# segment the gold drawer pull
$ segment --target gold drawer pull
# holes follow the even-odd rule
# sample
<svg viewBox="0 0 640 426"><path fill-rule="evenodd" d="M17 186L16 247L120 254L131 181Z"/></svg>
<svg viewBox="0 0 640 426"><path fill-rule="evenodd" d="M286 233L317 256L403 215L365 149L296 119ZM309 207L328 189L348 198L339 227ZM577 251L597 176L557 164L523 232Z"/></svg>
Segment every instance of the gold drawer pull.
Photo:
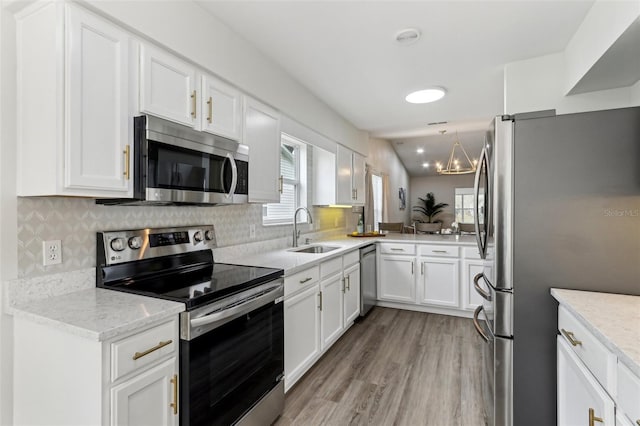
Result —
<svg viewBox="0 0 640 426"><path fill-rule="evenodd" d="M124 170L123 174L126 180L130 180L130 145L126 145L124 150L123 152L125 161Z"/></svg>
<svg viewBox="0 0 640 426"><path fill-rule="evenodd" d="M161 341L155 346L142 352L136 352L133 357L133 360L136 360L164 347L172 343L173 341L174 340L170 340L166 341Z"/></svg>
<svg viewBox="0 0 640 426"><path fill-rule="evenodd" d="M178 378L177 374L174 374L173 378L169 381L173 384L173 401L170 405L173 409L173 414L176 415L178 414Z"/></svg>
<svg viewBox="0 0 640 426"><path fill-rule="evenodd" d="M575 347L575 346L582 345L581 341L576 339L574 333L569 331L564 330L566 329L561 329L562 334L566 337L571 344L571 345Z"/></svg>
<svg viewBox="0 0 640 426"><path fill-rule="evenodd" d="M602 418L598 417L595 416L595 411L593 408L589 408L589 426L594 426L596 421L597 422L603 423L604 422Z"/></svg>
<svg viewBox="0 0 640 426"><path fill-rule="evenodd" d="M302 284L303 284L313 279L311 278L313 277L308 277L304 279L299 281L301 285Z"/></svg>

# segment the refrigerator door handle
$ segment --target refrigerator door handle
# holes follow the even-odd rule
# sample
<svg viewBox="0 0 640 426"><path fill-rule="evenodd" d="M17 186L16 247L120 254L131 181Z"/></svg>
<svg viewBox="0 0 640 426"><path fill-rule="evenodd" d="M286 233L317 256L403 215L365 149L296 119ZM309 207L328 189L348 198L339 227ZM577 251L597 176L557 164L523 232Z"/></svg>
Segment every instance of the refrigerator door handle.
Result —
<svg viewBox="0 0 640 426"><path fill-rule="evenodd" d="M492 299L490 293L481 288L479 284L479 281L482 277L483 281L485 278L484 274L485 273L481 272L477 274L476 274L473 280L474 282L474 286L477 293L487 301L491 301Z"/></svg>
<svg viewBox="0 0 640 426"><path fill-rule="evenodd" d="M486 334L479 322L478 317L480 313L484 309L482 305L479 305L475 310L473 316L473 323L476 330L485 342L489 342L490 341L490 337Z"/></svg>
<svg viewBox="0 0 640 426"><path fill-rule="evenodd" d="M483 237L480 232L479 213L480 180L481 173L483 169L483 165L486 163L487 157L486 148L483 148L480 155L480 158L478 162L478 166L476 170L474 182L474 224L476 239L481 258L486 259L486 242L483 241ZM488 231L488 224L485 224L486 231ZM485 166L485 173L488 173L488 170ZM485 192L489 189L485 188ZM485 211L487 207L485 206Z"/></svg>

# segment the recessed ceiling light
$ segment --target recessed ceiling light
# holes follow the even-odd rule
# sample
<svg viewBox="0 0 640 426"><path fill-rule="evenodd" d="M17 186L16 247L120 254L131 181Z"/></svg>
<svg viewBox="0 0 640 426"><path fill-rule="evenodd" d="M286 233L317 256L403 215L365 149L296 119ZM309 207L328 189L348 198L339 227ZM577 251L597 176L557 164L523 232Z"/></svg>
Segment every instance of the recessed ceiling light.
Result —
<svg viewBox="0 0 640 426"><path fill-rule="evenodd" d="M411 93L405 97L405 100L410 103L415 103L417 104L434 102L444 97L446 92L444 88L434 87L428 89L416 91Z"/></svg>
<svg viewBox="0 0 640 426"><path fill-rule="evenodd" d="M424 168L428 168L429 166L430 165L426 162L422 164L423 169Z"/></svg>
<svg viewBox="0 0 640 426"><path fill-rule="evenodd" d="M419 148L415 151L420 154L424 152L424 149L423 148Z"/></svg>
<svg viewBox="0 0 640 426"><path fill-rule="evenodd" d="M402 45L410 45L414 43L420 39L421 35L420 29L412 28L408 28L399 31L396 33L395 38L396 42Z"/></svg>

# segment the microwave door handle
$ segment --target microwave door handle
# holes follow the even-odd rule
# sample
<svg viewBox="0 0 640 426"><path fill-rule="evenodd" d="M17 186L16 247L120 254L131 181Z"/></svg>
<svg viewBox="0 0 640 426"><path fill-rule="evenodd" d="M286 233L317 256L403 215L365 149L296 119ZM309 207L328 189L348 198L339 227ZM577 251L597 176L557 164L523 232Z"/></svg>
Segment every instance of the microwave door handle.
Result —
<svg viewBox="0 0 640 426"><path fill-rule="evenodd" d="M478 164L475 175L474 186L474 225L477 244L480 254L481 258L485 259L486 255L485 250L480 232L479 213L479 203L480 181L480 177L482 169L483 162L486 156L486 148L483 148L481 152L480 158ZM487 226L485 223L485 227Z"/></svg>
<svg viewBox="0 0 640 426"><path fill-rule="evenodd" d="M224 164L226 164L227 159L231 165L232 179L229 191L225 194L225 198L229 199L234 195L237 184L237 166L235 160L229 152L227 155L221 171L221 180L224 188L224 179L225 169Z"/></svg>

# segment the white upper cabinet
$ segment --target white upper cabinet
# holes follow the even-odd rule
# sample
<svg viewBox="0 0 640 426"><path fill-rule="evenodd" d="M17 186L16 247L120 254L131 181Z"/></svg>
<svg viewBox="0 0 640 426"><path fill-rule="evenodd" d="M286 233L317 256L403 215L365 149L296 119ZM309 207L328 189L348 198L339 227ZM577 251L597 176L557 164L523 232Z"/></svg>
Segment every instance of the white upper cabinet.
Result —
<svg viewBox="0 0 640 426"><path fill-rule="evenodd" d="M365 199L365 157L346 148L341 145L337 145L335 154L318 148L314 149L313 159L314 163L314 190L313 205L330 205L334 204L345 205L364 205Z"/></svg>
<svg viewBox="0 0 640 426"><path fill-rule="evenodd" d="M140 79L139 83L140 97L140 111L146 113L189 126L195 126L198 115L198 94L195 87L196 72L193 66L161 50L149 45L141 45L140 50Z"/></svg>
<svg viewBox="0 0 640 426"><path fill-rule="evenodd" d="M18 41L18 126L19 130L18 157L18 196L65 195L95 197L131 197L132 122L129 107L129 46L132 41L126 32L104 19L73 4L48 2L35 4L17 15ZM60 49L59 37L64 34L63 49Z"/></svg>
<svg viewBox="0 0 640 426"><path fill-rule="evenodd" d="M230 139L237 140L241 140L242 116L242 94L236 89L209 75L202 75L201 80L201 90L202 94L201 99L201 130L222 136Z"/></svg>
<svg viewBox="0 0 640 426"><path fill-rule="evenodd" d="M279 183L280 171L280 157L281 125L280 114L275 110L251 98L247 97L245 101L243 140L245 144L249 146L249 192L248 196L249 202L266 203L278 203L280 199Z"/></svg>

